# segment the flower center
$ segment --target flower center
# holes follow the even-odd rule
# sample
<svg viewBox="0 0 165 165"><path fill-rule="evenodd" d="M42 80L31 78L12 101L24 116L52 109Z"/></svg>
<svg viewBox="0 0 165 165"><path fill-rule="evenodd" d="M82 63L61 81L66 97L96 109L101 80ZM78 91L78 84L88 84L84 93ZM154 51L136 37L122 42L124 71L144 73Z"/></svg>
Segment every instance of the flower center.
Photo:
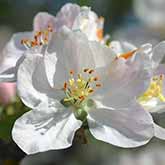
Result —
<svg viewBox="0 0 165 165"><path fill-rule="evenodd" d="M41 46L46 45L47 45L49 40L50 34L51 32L52 34L53 30L51 26L48 26L48 28L42 31L39 31L35 32L34 38L32 39L23 39L21 40L21 44L25 46L25 48L29 49L32 48Z"/></svg>
<svg viewBox="0 0 165 165"><path fill-rule="evenodd" d="M84 69L82 73L81 73L76 76L75 77L74 72L72 69L70 72L70 77L68 81L69 82L64 82L63 89L64 92L66 97L62 101L64 105L71 105L77 108L82 108L84 102L87 101L89 96L94 92L96 88L101 87L101 85L102 84L98 83L98 77L94 76L93 77L94 70L92 69L87 69L89 68L85 69Z"/></svg>
<svg viewBox="0 0 165 165"><path fill-rule="evenodd" d="M162 102L165 102L165 96L163 94L163 83L164 75L162 74L158 76L154 76L152 79L150 84L148 88L144 93L144 94L139 97L138 100L140 103L141 104L143 105L150 101L154 98L155 98Z"/></svg>

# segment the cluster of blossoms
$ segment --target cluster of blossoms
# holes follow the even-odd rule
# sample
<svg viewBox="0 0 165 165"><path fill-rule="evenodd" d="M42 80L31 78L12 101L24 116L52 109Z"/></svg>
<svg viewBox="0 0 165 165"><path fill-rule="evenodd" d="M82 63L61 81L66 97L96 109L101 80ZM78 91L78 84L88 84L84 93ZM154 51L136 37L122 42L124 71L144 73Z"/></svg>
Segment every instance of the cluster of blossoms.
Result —
<svg viewBox="0 0 165 165"><path fill-rule="evenodd" d="M47 13L40 13L35 16L34 21L34 30L31 32L18 33L14 35L6 46L3 51L5 59L1 69L0 78L0 82L16 82L18 94L25 105L32 109L15 122L12 132L13 139L23 151L29 154L57 149L62 149L71 146L74 138L75 132L85 125L88 125L89 130L94 137L99 140L121 147L137 147L146 144L154 136L165 140L165 130L154 122L151 114L164 112L165 107L164 82L165 67L160 63L165 53L165 42L162 42L153 48L151 44L145 44L138 48L127 42L112 41L107 45L106 40L103 36L103 29L104 19L97 16L89 7L80 7L74 4L65 4L55 17Z"/></svg>

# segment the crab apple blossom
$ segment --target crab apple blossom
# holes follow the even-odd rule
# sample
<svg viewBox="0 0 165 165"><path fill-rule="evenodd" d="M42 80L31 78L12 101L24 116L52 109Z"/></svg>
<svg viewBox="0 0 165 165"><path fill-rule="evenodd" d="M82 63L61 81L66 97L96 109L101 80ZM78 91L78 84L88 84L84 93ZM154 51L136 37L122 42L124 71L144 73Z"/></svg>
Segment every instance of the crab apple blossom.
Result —
<svg viewBox="0 0 165 165"><path fill-rule="evenodd" d="M116 53L108 47L97 42L88 40L85 34L79 31L72 31L65 26L60 32L54 34L49 42L47 50L44 54L28 51L26 57L20 65L17 74L17 87L19 95L24 103L26 105L32 109L32 110L26 113L15 122L12 132L13 139L23 151L29 154L51 150L63 149L71 146L76 131L81 128L84 122L87 122L91 133L96 139L121 147L136 147L146 144L152 137L154 133L153 126L153 121L149 113L142 108L136 101L135 99L130 100L129 96L121 95L124 89L117 85L118 72L116 75L116 79L107 79L107 75L111 74L109 65L116 60ZM130 88L126 88L133 94L130 83ZM135 63L135 71L139 65ZM132 89L135 84L133 80ZM118 102L118 106L116 106L116 102Z"/></svg>

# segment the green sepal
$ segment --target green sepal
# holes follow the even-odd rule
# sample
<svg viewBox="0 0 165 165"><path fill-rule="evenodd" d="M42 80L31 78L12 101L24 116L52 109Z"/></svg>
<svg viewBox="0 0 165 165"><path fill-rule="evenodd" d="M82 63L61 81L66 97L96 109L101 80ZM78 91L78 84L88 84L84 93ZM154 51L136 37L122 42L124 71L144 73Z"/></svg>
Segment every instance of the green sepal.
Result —
<svg viewBox="0 0 165 165"><path fill-rule="evenodd" d="M64 101L64 100L63 98L60 102L63 106L67 108L71 106L73 104L69 101Z"/></svg>
<svg viewBox="0 0 165 165"><path fill-rule="evenodd" d="M81 120L83 123L85 121L88 114L87 113L84 109L80 108L76 109L74 113L76 118L79 120Z"/></svg>

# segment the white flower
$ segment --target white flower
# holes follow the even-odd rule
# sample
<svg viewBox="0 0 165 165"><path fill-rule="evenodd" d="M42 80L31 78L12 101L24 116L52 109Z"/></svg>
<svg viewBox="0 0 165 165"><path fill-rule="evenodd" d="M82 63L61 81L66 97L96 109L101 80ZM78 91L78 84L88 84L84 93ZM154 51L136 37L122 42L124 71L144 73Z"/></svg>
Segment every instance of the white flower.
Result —
<svg viewBox="0 0 165 165"><path fill-rule="evenodd" d="M147 73L148 71L150 78L151 76L150 81L146 89L142 87L142 89L145 89L137 98L138 101L148 113L160 113L165 112L165 82L164 78L165 72L165 68L164 64L160 64L163 58L165 51L165 42L163 41L153 48L152 49L152 45L148 44L144 45L140 48L138 48L140 50L145 47L150 47L150 50L143 54L142 59L143 66L142 68L146 70ZM119 53L119 55L125 52L136 50L137 48L134 46L129 43L125 42L121 43L116 41L117 42L112 42L111 45L115 51ZM159 138L164 140L165 138L165 129L154 123L155 131L155 136ZM146 87L146 82L144 78L144 80L145 84L141 84L141 85ZM135 53L135 56L139 57L139 55ZM130 60L129 57L128 60Z"/></svg>
<svg viewBox="0 0 165 165"><path fill-rule="evenodd" d="M24 58L24 52L28 49L34 47L42 47L39 45L43 45L47 44L51 36L51 32L59 32L63 26L67 26L69 28L73 30L79 30L83 32L87 35L88 39L91 40L101 41L103 37L103 28L104 20L103 18L99 18L93 11L91 11L89 7L81 7L75 4L67 3L69 4L64 5L59 12L58 12L56 17L53 16L45 12L41 12L36 15L34 19L34 25L33 32L22 32L14 34L10 41L8 42L6 46L3 50L2 53L5 58L5 60L1 68L0 69L0 82L10 81L11 82L16 81L16 73L19 65L22 61ZM41 51L40 48L39 51Z"/></svg>
<svg viewBox="0 0 165 165"><path fill-rule="evenodd" d="M110 77L113 79L106 79L106 74L109 74L109 64L115 60L116 54L109 48L96 42L91 42L80 32L73 32L66 28L65 28L59 33L55 33L52 38L48 46L47 53L43 55L41 54L29 53L19 67L17 75L18 77L17 86L19 94L23 102L33 110L26 113L15 122L12 134L14 140L22 150L29 154L56 149L62 149L71 146L75 133L82 125L86 120L88 123L89 129L91 133L95 138L120 147L137 147L145 144L153 137L153 122L151 116L139 106L133 98L133 87L136 92L135 80L131 85L131 76L128 81L124 80L124 84L128 82L127 89L120 88L116 78ZM125 90L130 93L132 98L125 93ZM117 65L113 65L116 72L115 66L120 67ZM134 66L138 66L134 62ZM99 73L99 77L95 76Z"/></svg>

